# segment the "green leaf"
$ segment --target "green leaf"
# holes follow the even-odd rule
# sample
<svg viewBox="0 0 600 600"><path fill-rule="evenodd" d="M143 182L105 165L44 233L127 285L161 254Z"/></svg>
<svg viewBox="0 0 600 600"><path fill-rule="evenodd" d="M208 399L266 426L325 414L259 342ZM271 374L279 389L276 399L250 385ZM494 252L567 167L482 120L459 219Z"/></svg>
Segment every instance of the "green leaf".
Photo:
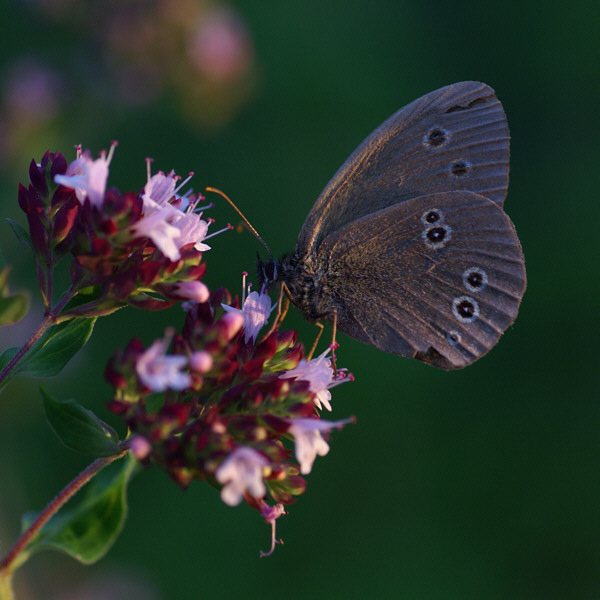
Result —
<svg viewBox="0 0 600 600"><path fill-rule="evenodd" d="M0 354L0 371L2 371L17 353L20 349L16 347L12 347L7 349ZM7 374L0 384L0 390L4 388L14 375L14 369L11 373Z"/></svg>
<svg viewBox="0 0 600 600"><path fill-rule="evenodd" d="M93 302L98 299L98 298L102 292L102 286L89 286L80 290L79 290L77 294L71 299L61 312L68 312L74 308Z"/></svg>
<svg viewBox="0 0 600 600"><path fill-rule="evenodd" d="M69 504L47 522L25 551L28 556L42 549L52 549L61 551L71 556L84 564L93 564L106 554L122 530L127 513L127 500L126 495L127 485L138 462L129 453L124 459L117 461L100 472L85 490L82 499L72 507ZM26 514L23 520L23 532L33 521L38 514Z"/></svg>
<svg viewBox="0 0 600 600"><path fill-rule="evenodd" d="M43 399L46 417L50 425L63 444L72 449L95 457L110 456L121 451L117 443L118 437L115 431L100 419L91 411L81 406L74 400L55 400L42 388L40 388Z"/></svg>
<svg viewBox="0 0 600 600"><path fill-rule="evenodd" d="M0 326L12 324L17 322L27 314L29 307L29 301L27 296L23 294L18 294L5 298L0 298Z"/></svg>
<svg viewBox="0 0 600 600"><path fill-rule="evenodd" d="M86 344L92 333L96 318L75 318L51 327L25 356L16 368L12 375L21 374L38 377L49 377L57 375L77 352Z"/></svg>
<svg viewBox="0 0 600 600"><path fill-rule="evenodd" d="M54 326L47 331L34 346L0 383L0 390L16 375L21 374L37 377L49 377L57 375L69 361L85 344L92 333L96 318L75 318ZM4 368L20 349L16 348L9 348L0 355L0 371Z"/></svg>
<svg viewBox="0 0 600 600"><path fill-rule="evenodd" d="M19 242L31 248L32 248L32 243L31 238L28 232L17 222L10 218L6 219L17 238Z"/></svg>
<svg viewBox="0 0 600 600"><path fill-rule="evenodd" d="M4 350L0 355L0 372L5 367L19 350L19 347L14 347Z"/></svg>

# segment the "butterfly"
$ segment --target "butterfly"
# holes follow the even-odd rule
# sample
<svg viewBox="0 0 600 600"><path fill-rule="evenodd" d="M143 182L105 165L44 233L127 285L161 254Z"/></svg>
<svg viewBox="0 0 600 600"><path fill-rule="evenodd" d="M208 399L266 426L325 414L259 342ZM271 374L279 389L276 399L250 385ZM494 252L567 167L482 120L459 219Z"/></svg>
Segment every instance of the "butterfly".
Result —
<svg viewBox="0 0 600 600"><path fill-rule="evenodd" d="M279 260L257 261L258 282L268 289L280 282L292 303L309 321L331 320L336 328L353 338L387 352L416 359L443 369L457 369L472 363L492 348L515 318L526 286L524 257L514 226L502 208L508 187L509 161L509 131L505 113L493 90L483 83L466 81L435 90L399 110L377 128L354 151L330 181L312 207L298 235L295 250Z"/></svg>

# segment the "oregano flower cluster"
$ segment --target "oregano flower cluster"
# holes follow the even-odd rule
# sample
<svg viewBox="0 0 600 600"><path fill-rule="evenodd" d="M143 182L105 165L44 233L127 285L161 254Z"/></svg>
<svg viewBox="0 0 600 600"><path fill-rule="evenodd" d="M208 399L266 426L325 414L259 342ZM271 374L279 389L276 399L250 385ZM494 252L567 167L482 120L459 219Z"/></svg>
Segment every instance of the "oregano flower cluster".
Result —
<svg viewBox="0 0 600 600"><path fill-rule="evenodd" d="M273 528L273 550L275 520L285 512L284 507L307 489L304 475L310 473L316 457L329 453L328 434L351 420L321 420L321 410L332 411L330 388L351 379L345 369L334 368L328 350L316 358L306 358L295 331L280 331L279 312L273 318L275 323L260 337L275 308L265 291L249 291L240 301L225 289L209 290L201 280L207 268L202 256L211 248L206 242L212 220L203 218L204 196L180 192L184 184L174 172L151 174L149 160L146 185L137 194L106 187L115 145L107 152L95 159L78 147L76 160L68 164L62 154L46 153L39 164L31 162L29 187L19 187L19 204L28 217L30 242L35 254L38 279L48 316L56 323L83 317L98 317L128 305L147 310L161 309L181 301L185 316L180 332L171 328L146 348L136 338L112 356L104 374L114 389L114 397L107 404L128 426L126 446L142 464L159 466L184 489L197 479L219 488L222 500L231 507L245 501L256 509ZM66 255L71 255L71 286L57 304L52 303L52 269Z"/></svg>

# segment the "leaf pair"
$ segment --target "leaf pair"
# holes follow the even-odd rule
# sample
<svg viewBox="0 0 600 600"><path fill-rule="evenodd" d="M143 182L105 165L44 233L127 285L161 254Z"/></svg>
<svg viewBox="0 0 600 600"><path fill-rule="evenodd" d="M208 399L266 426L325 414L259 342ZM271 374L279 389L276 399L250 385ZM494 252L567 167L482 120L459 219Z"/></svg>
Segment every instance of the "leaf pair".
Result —
<svg viewBox="0 0 600 600"><path fill-rule="evenodd" d="M91 564L104 556L118 536L123 526L127 512L126 489L137 462L130 454L126 458L104 468L108 457L122 454L122 449L115 431L91 412L73 400L59 401L54 399L42 388L42 394L46 416L52 428L64 444L72 449L100 458L81 474L91 470L95 476L78 502L63 508L48 521L20 554L16 564L22 564L34 553L42 549L52 549L64 552L85 564ZM29 513L23 517L23 531L27 530L42 513ZM66 493L64 489L58 497L70 498L73 491ZM88 475L82 479L82 485L87 481Z"/></svg>

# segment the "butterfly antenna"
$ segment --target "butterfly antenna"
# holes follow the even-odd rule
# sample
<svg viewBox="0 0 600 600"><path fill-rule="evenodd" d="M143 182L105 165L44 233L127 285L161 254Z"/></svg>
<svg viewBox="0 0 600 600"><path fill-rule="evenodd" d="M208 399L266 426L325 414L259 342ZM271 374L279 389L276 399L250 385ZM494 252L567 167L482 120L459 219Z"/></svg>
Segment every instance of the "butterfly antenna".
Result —
<svg viewBox="0 0 600 600"><path fill-rule="evenodd" d="M271 260L275 260L269 248L266 243L259 234L249 221L243 214L240 210L234 203L225 193L220 190L212 187L208 187L204 189L208 192L212 192L216 193L226 200L230 205L238 214L242 219L248 228L262 245L264 246Z"/></svg>

